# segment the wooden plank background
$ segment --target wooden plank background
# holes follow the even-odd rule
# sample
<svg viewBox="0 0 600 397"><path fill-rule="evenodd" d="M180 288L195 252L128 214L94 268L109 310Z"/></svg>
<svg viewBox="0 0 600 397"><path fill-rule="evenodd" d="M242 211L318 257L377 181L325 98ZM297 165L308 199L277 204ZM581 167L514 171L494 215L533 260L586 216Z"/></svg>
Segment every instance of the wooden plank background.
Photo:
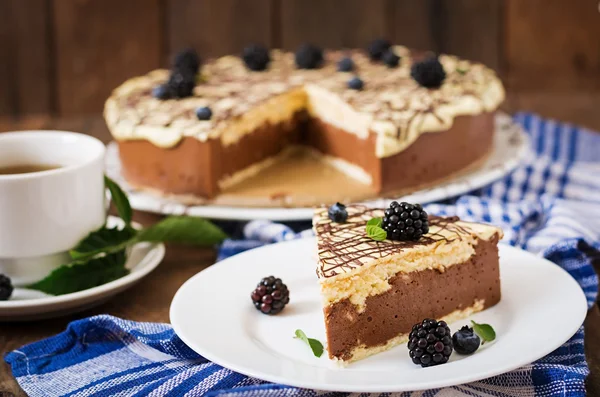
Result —
<svg viewBox="0 0 600 397"><path fill-rule="evenodd" d="M500 73L511 95L508 108L534 107L549 94L565 97L568 106L597 105L600 97L600 17L597 0L420 0L0 0L0 115L14 118L32 115L69 116L99 113L111 90L126 79L160 66L168 66L170 56L180 49L192 46L205 58L230 53L239 53L247 43L256 42L292 50L304 41L327 47L364 47L372 38L383 37L412 47L455 54L486 63Z"/></svg>

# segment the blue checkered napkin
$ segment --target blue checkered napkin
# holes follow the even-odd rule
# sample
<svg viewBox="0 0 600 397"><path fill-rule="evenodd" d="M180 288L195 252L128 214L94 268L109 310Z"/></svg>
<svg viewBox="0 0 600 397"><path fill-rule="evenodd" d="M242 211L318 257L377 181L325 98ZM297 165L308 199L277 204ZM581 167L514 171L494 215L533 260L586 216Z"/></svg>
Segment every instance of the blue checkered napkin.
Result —
<svg viewBox="0 0 600 397"><path fill-rule="evenodd" d="M169 325L126 321L110 316L98 316L71 323L66 331L51 338L28 345L5 356L22 388L31 396L244 396L346 396L348 393L326 393L267 383L235 373L210 362L196 354L181 342ZM456 214L465 219L499 224L506 232L505 242L542 255L566 270L580 283L591 307L597 296L598 279L590 263L600 258L600 168L600 136L572 126L545 120L533 115L521 114L515 119L524 125L531 137L536 154L510 176L470 196L463 196L450 203L427 205L428 212L442 214ZM585 395L584 380L588 372L583 345L583 329L580 329L568 342L549 355L520 369L475 383L424 392L397 394L403 396L455 396L581 396ZM220 250L220 259L260 245L303 237L311 232L296 233L288 226L264 221L248 223L244 229L246 240L225 241Z"/></svg>

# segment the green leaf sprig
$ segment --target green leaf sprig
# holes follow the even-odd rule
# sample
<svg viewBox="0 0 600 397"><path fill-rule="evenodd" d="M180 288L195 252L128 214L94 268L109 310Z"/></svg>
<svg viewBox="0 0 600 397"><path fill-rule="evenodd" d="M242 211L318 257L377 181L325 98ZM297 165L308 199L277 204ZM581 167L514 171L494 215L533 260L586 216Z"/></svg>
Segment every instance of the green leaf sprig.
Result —
<svg viewBox="0 0 600 397"><path fill-rule="evenodd" d="M321 342L315 339L309 338L306 335L302 330L298 329L295 332L295 338L300 339L306 343L311 349L313 353L316 357L321 357L322 353L323 355L324 348Z"/></svg>
<svg viewBox="0 0 600 397"><path fill-rule="evenodd" d="M382 218L377 217L369 220L366 225L366 232L368 237L376 241L384 241L387 237L387 232L381 227L382 223Z"/></svg>
<svg viewBox="0 0 600 397"><path fill-rule="evenodd" d="M104 179L106 188L108 188L110 192L112 200L116 208L118 214L128 227L130 226L132 219L133 212L128 199L125 193L116 182L109 178L110 177L105 176Z"/></svg>
<svg viewBox="0 0 600 397"><path fill-rule="evenodd" d="M53 295L60 295L80 291L104 284L124 276L130 272L125 266L127 259L127 249L140 242L148 242L153 243L164 242L206 246L211 246L222 242L227 236L221 229L207 220L195 217L179 216L170 216L147 228L136 229L131 226L132 210L126 195L118 184L105 176L105 185L110 191L112 200L119 216L126 223L123 228L109 228L105 225L89 234L70 251L72 261L59 267L42 280L27 287Z"/></svg>
<svg viewBox="0 0 600 397"><path fill-rule="evenodd" d="M487 324L481 324L474 322L476 321L470 320L473 325L473 329L477 335L479 335L483 342L482 341L482 345L485 342L490 342L496 339L496 335L495 331L491 325Z"/></svg>

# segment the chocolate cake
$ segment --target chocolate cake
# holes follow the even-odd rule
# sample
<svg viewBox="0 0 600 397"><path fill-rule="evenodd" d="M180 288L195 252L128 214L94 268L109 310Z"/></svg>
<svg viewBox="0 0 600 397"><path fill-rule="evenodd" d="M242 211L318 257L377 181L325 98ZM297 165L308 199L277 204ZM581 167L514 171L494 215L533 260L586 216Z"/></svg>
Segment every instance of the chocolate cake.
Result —
<svg viewBox="0 0 600 397"><path fill-rule="evenodd" d="M318 244L318 265L317 270L322 292L329 357L347 363L384 351L406 341L413 325L428 317L451 323L496 304L500 299L499 261L497 243L503 236L501 229L488 225L461 221L456 217L429 217L429 231L417 241L372 240L365 232L367 222L373 217L383 217L384 210L349 205L347 221L338 224L329 219L326 208L316 210L313 222Z"/></svg>
<svg viewBox="0 0 600 397"><path fill-rule="evenodd" d="M405 47L391 46L383 56L358 50L318 52L314 47L293 53L276 50L261 53L260 62L248 62L248 57L227 56L211 60L202 65L194 86L189 87L189 94L165 95L158 87L181 76L165 70L157 70L128 81L116 89L105 104L105 120L118 144L124 175L131 184L170 194L183 194L209 198L272 165L280 158L296 150L310 150L321 159L381 193L429 184L455 173L484 158L491 148L494 128L494 113L504 98L503 86L494 72L487 67L451 56L411 52Z"/></svg>

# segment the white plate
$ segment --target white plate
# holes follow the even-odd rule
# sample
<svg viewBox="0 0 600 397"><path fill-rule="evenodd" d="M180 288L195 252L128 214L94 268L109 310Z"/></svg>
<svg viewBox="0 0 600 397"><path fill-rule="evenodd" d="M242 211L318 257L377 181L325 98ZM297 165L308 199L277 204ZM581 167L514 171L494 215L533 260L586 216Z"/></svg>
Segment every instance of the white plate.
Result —
<svg viewBox="0 0 600 397"><path fill-rule="evenodd" d="M514 170L529 151L529 139L520 126L512 121L507 114L496 114L496 131L492 153L481 167L431 188L418 191L406 196L368 201L367 205L386 207L392 199L413 202L418 202L423 204L456 196L485 186L501 178ZM186 205L175 200L161 197L143 190L135 189L129 186L121 175L117 144L113 142L108 145L106 159L106 173L120 184L127 193L133 208L142 211L166 214L184 214L215 219L247 220L266 219L280 221L310 220L314 211L310 208L259 208L207 205Z"/></svg>
<svg viewBox="0 0 600 397"><path fill-rule="evenodd" d="M501 303L469 318L493 325L497 333L496 341L483 347L470 357L453 354L448 364L423 369L411 363L405 344L342 368L338 367L324 355L320 358L314 357L307 346L293 337L295 329L302 329L310 337L326 341L318 284L315 274L315 239L307 238L251 250L225 260L199 273L186 282L175 295L170 310L170 319L176 333L188 346L209 360L238 372L268 381L318 390L357 392L390 392L420 390L455 385L475 381L512 370L543 357L567 341L583 323L587 310L585 296L576 281L557 265L519 249L504 245L500 247L502 295ZM272 274L282 278L290 290L291 302L279 316L266 316L255 310L250 299L250 293L261 278ZM470 321L465 320L449 326L454 331ZM552 331L541 334L542 329Z"/></svg>
<svg viewBox="0 0 600 397"><path fill-rule="evenodd" d="M123 277L100 286L77 292L58 296L53 296L37 291L20 288L16 288L10 300L6 301L0 301L0 322L11 321L22 321L35 320L61 316L84 310L103 303L115 295L129 288L156 268L163 258L165 253L165 248L163 244L155 244L141 243L135 245L130 252L126 266L131 272ZM109 215L107 222L108 227L123 226L123 220Z"/></svg>

